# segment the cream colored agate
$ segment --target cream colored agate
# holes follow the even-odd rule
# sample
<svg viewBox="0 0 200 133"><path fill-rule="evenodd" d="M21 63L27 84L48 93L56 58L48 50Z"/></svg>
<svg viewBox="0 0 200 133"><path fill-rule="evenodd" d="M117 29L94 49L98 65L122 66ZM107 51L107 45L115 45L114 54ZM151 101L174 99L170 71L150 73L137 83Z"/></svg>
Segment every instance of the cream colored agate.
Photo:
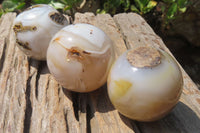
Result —
<svg viewBox="0 0 200 133"><path fill-rule="evenodd" d="M92 91L99 88L106 82L107 78L108 72L113 61L114 56L112 42L109 38L103 31L96 27L88 24L76 24L74 25L70 25L64 28L55 35L51 41L50 45L47 52L47 61L49 69L52 74L59 83L67 89L72 91L81 92L87 92Z"/></svg>
<svg viewBox="0 0 200 133"><path fill-rule="evenodd" d="M155 66L151 67L145 67L141 68L135 67L127 60L127 55L130 50L120 56L116 61L112 67L109 74L107 86L108 86L108 93L111 101L118 111L124 115L132 119L140 121L152 121L160 119L168 113L175 106L179 99L182 91L182 87L183 81L181 72L179 67L175 60L171 56L165 52L159 49L160 57L160 63Z"/></svg>
<svg viewBox="0 0 200 133"><path fill-rule="evenodd" d="M13 29L16 34L16 41L18 45L17 46L25 53L29 56L36 59L41 60L46 60L46 53L49 43L51 39L54 35L56 33L62 28L67 25L68 25L67 19L55 9L52 7L48 5L42 4L38 4L40 5L35 5L30 7L26 10L18 15L15 20Z"/></svg>

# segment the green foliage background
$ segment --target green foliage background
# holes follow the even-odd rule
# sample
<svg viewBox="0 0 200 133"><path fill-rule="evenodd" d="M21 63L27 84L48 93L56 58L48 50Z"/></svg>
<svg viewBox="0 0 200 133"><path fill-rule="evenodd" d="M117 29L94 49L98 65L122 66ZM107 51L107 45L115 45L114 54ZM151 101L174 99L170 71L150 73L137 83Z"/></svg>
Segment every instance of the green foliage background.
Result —
<svg viewBox="0 0 200 133"><path fill-rule="evenodd" d="M167 22L171 20L176 18L177 15L186 12L187 9L190 4L189 0L105 0L101 1L100 9L97 9L96 13L109 13L113 15L120 12L136 12L139 14L143 15L149 13L153 13L155 9L156 8L160 9L163 18L166 24ZM65 12L68 10L72 10L76 8L77 4L82 2L84 0L27 0L4 0L2 3L2 7L0 10L0 16L5 13L14 11L18 12L22 11L26 8L31 5L38 4L48 4L54 7L55 8Z"/></svg>

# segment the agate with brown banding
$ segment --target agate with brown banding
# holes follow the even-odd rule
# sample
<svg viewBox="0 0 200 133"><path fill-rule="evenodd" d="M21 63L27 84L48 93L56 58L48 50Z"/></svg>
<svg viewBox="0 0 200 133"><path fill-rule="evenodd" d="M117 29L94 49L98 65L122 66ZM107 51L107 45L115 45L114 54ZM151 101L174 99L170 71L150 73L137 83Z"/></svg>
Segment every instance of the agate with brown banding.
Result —
<svg viewBox="0 0 200 133"><path fill-rule="evenodd" d="M106 83L108 72L113 61L114 56L112 42L106 34L101 30L94 26L87 24L77 24L73 25L69 25L57 33L52 40L48 49L47 56L47 62L49 69L51 73L60 84L67 89L72 91L81 92L89 92L95 90L99 88ZM92 35L91 33L92 30Z"/></svg>

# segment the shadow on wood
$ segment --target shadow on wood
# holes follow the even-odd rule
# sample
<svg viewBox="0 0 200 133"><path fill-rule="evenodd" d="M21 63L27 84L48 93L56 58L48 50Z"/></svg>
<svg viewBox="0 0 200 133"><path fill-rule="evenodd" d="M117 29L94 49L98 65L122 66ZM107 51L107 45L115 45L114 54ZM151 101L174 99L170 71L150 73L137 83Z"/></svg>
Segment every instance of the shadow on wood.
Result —
<svg viewBox="0 0 200 133"><path fill-rule="evenodd" d="M50 74L50 72L48 68L47 63L46 61L40 61L30 58L28 58L29 64L30 66L28 67L33 67L39 71L37 72L41 75L42 74Z"/></svg>
<svg viewBox="0 0 200 133"><path fill-rule="evenodd" d="M106 84L96 90L88 93L82 93L74 92L70 91L65 88L62 88L63 92L64 92L65 96L72 100L73 104L73 108L75 113L76 119L79 120L79 112L83 113L87 113L89 114L91 118L95 116L94 115L95 111L102 113L106 113L110 111L115 110L115 109L109 99L107 91ZM69 96L69 93L71 93L71 96ZM70 98L71 97L73 98Z"/></svg>
<svg viewBox="0 0 200 133"><path fill-rule="evenodd" d="M181 100L170 114L161 120L159 121L148 123L134 121L119 115L112 105L108 97L106 88L106 84L97 90L93 92L83 94L68 91L64 88L62 88L50 74L47 67L46 62L42 62L27 58L16 46L15 43L14 33L12 29L13 22L16 14L10 13L1 17L0 24L0 97L0 132L16 132L20 133L25 132L33 132L37 133L44 132L48 132L91 133L89 132L96 133L100 132L111 133L150 133L175 133L179 132L184 133L197 133L200 129L199 124L200 126L200 107L199 100L200 92L182 68L184 80L183 94ZM75 22L78 23L83 22L90 23L100 28L106 32L114 42L117 56L127 50L127 46L131 47L135 45L145 44L154 45L157 43L170 53L160 38L155 34L151 28L142 17L133 13L125 14L117 14L114 18L107 14L100 14L96 16L90 13L80 14L75 15ZM136 27L131 28L132 25Z"/></svg>
<svg viewBox="0 0 200 133"><path fill-rule="evenodd" d="M136 124L142 133L146 133L150 131L154 133L175 133L179 133L177 132L184 133L199 133L200 129L200 120L194 111L188 107L188 106L181 102L179 102L173 110L167 116L160 120L153 122L136 122Z"/></svg>

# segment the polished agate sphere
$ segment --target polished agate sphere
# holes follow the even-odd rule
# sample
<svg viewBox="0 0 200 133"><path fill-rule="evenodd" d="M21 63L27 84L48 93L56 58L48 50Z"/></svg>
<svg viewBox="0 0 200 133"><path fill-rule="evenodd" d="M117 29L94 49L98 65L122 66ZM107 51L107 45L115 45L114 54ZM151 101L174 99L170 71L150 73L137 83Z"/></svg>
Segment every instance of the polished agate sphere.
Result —
<svg viewBox="0 0 200 133"><path fill-rule="evenodd" d="M89 92L97 89L106 83L107 77L109 70L114 58L113 47L111 39L100 29L92 25L86 24L75 24L67 26L58 32L53 38L50 43L47 53L47 62L49 69L51 73L60 84L67 89L72 91L79 92Z"/></svg>
<svg viewBox="0 0 200 133"><path fill-rule="evenodd" d="M52 7L48 5L42 4L38 4L40 5L35 5L30 7L23 12L19 14L16 18L14 22L14 27L13 27L16 37L16 41L17 45L24 53L33 58L40 60L46 60L46 53L49 43L51 39L54 35L56 33L62 28L67 25L68 25L68 22L66 18L55 9Z"/></svg>
<svg viewBox="0 0 200 133"><path fill-rule="evenodd" d="M181 71L178 65L174 59L169 54L162 50L149 47L136 47L121 55L115 62L110 71L107 85L109 98L114 106L120 113L129 118L134 120L143 121L154 121L159 119L163 117L170 112L172 108L176 105L179 100L182 90L183 80Z"/></svg>

